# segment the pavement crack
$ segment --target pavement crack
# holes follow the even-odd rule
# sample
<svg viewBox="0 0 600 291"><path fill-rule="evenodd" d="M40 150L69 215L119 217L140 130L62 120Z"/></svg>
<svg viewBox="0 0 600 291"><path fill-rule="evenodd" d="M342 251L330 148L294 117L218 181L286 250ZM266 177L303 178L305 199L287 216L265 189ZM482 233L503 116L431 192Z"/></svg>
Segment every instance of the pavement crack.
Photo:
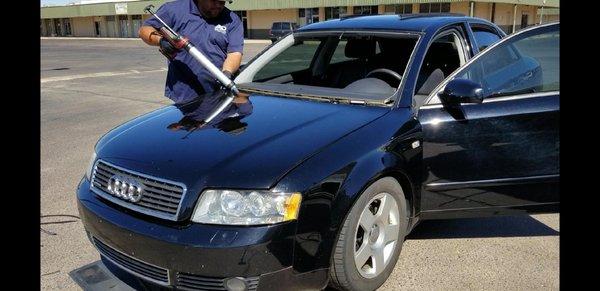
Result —
<svg viewBox="0 0 600 291"><path fill-rule="evenodd" d="M40 276L45 276L55 274L60 272L60 270L59 270L57 271L56 271L48 273L43 274Z"/></svg>

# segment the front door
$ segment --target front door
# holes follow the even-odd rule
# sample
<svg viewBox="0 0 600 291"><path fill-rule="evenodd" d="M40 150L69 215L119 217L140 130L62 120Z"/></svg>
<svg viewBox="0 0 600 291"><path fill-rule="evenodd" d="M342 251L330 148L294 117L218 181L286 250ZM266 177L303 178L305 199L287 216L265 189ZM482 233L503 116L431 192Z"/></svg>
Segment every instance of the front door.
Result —
<svg viewBox="0 0 600 291"><path fill-rule="evenodd" d="M422 191L421 208L423 212L441 217L455 210L465 211L471 210L481 216L481 211L495 213L519 210L554 209L558 204L559 154L559 134L558 130L560 85L559 78L559 23L526 30L510 37L477 56L450 76L433 92L419 109L418 116L423 132L424 181ZM484 99L481 104L469 103L450 105L440 101L439 94L448 82L454 79L468 79L482 86Z"/></svg>

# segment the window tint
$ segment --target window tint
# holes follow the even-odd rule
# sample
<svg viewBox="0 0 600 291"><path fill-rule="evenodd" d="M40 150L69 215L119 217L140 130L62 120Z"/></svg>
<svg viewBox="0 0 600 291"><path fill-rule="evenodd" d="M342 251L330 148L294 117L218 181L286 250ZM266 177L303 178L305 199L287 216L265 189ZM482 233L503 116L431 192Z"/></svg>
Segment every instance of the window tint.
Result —
<svg viewBox="0 0 600 291"><path fill-rule="evenodd" d="M270 79L276 77L308 69L321 42L317 40L308 40L306 41L302 41L285 50L261 69L257 73L253 79L255 81L266 79Z"/></svg>
<svg viewBox="0 0 600 291"><path fill-rule="evenodd" d="M476 44L480 51L484 50L486 48L496 42L500 39L500 36L487 29L476 27L472 27L473 32L476 42Z"/></svg>
<svg viewBox="0 0 600 291"><path fill-rule="evenodd" d="M489 97L513 95L560 90L559 73L559 33L558 26L550 26L514 37L488 51L468 66L465 70L458 74L456 78L468 79L481 84L484 89L484 94Z"/></svg>
<svg viewBox="0 0 600 291"><path fill-rule="evenodd" d="M282 24L278 22L274 23L273 22L272 29L275 30L279 30L283 28L281 28Z"/></svg>
<svg viewBox="0 0 600 291"><path fill-rule="evenodd" d="M454 71L460 67L461 63L460 53L456 44L459 42L457 34L451 33L437 38L430 46L426 54L418 76L416 90L415 94L422 95L427 95L440 83L449 75Z"/></svg>

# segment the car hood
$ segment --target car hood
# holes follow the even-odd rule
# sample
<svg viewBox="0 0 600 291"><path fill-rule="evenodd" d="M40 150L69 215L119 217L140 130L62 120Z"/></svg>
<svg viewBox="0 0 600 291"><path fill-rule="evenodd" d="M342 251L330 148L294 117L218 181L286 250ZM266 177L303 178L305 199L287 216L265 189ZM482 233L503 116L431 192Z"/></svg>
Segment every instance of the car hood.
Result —
<svg viewBox="0 0 600 291"><path fill-rule="evenodd" d="M335 104L314 101L258 95L251 95L248 102L242 106L238 104L227 109L212 122L193 130L195 120L201 120L209 110L204 105L198 106L199 100L184 106L168 106L133 120L113 130L101 139L96 148L99 158L112 164L144 174L185 184L188 189L198 191L207 187L245 189L268 189L290 170L327 145L388 112L390 108Z"/></svg>

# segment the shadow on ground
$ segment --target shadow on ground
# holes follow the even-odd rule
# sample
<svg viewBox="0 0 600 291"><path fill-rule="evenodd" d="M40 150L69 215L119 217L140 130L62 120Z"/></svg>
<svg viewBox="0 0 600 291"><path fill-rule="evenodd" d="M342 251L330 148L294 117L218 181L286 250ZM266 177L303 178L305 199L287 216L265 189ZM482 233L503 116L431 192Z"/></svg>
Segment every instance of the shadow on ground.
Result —
<svg viewBox="0 0 600 291"><path fill-rule="evenodd" d="M421 222L412 232L407 238L407 240L416 239L438 239L461 238L479 238L502 237L519 237L542 236L557 236L561 233L549 227L530 216L509 216L505 217L474 218L464 219L438 220L425 221Z"/></svg>

